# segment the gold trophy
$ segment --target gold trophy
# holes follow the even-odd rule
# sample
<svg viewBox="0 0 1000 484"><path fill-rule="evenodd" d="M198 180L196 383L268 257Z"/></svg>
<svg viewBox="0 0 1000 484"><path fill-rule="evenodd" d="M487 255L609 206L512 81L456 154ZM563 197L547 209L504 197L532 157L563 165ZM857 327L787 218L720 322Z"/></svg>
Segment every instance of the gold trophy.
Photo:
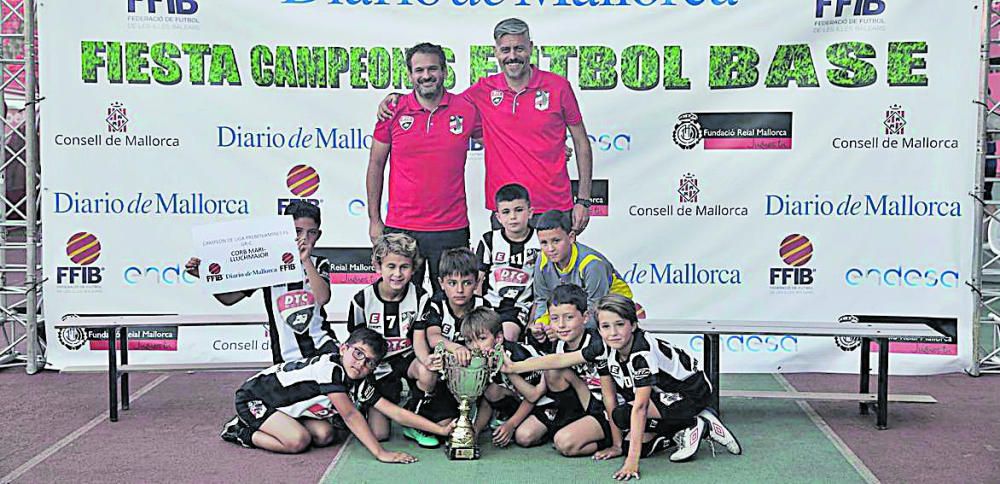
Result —
<svg viewBox="0 0 1000 484"><path fill-rule="evenodd" d="M470 416L471 402L475 402L484 391L496 373L500 370L504 356L502 343L486 354L478 350L470 350L473 355L467 367L460 366L455 355L445 350L443 344L438 344L434 354L441 355L443 364L441 371L442 379L446 381L448 388L459 402L459 418L444 447L445 453L450 460L474 460L480 458L480 449L477 442Z"/></svg>

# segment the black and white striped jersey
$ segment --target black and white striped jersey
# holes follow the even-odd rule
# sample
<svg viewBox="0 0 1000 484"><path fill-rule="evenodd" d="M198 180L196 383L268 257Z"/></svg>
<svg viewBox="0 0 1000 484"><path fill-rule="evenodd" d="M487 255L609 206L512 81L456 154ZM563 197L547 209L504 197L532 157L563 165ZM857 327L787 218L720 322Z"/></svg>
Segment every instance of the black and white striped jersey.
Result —
<svg viewBox="0 0 1000 484"><path fill-rule="evenodd" d="M330 393L347 393L357 409L364 411L376 404L380 396L375 390L374 381L370 374L366 379L356 380L349 379L342 365L339 353L334 352L310 358L281 363L264 370L247 380L241 388L263 402L269 407L280 411L294 418L304 417L322 419L330 417L337 413L329 397Z"/></svg>
<svg viewBox="0 0 1000 484"><path fill-rule="evenodd" d="M412 283L407 284L403 297L398 301L385 301L378 290L379 280L359 291L351 301L348 313L348 333L359 327L366 327L380 333L385 339L388 345L388 351L383 362L392 358L408 356L412 351L412 338L413 332L427 299L426 293Z"/></svg>
<svg viewBox="0 0 1000 484"><path fill-rule="evenodd" d="M447 299L443 293L439 293L429 299L425 307L416 329L426 329L431 326L436 326L440 327L442 336L451 341L458 343L464 342L464 338L461 333L461 318L457 318L448 303ZM472 305L467 311L480 307L492 307L483 297L474 295Z"/></svg>
<svg viewBox="0 0 1000 484"><path fill-rule="evenodd" d="M697 368L697 360L685 351L642 330L638 330L634 333L630 352L625 362L620 361L620 355L617 350L607 348L606 360L607 370L614 379L621 394L629 402L634 401L634 388L651 387L655 397L669 404L685 398L699 399L708 395L712 390L706 374Z"/></svg>
<svg viewBox="0 0 1000 484"><path fill-rule="evenodd" d="M593 328L585 328L583 338L579 347L570 349L565 341L556 341L555 353L569 353L580 350L586 361L571 368L587 385L593 395L600 400L602 396L600 382L600 376L609 374L606 356L605 346L597 330Z"/></svg>
<svg viewBox="0 0 1000 484"><path fill-rule="evenodd" d="M533 347L516 342L504 341L503 346L506 356L510 361L515 362L523 361L540 355ZM507 389L515 394L520 400L522 397L506 374L499 372L493 378L493 382ZM527 382L532 385L536 386L540 383L543 376L543 371L533 371L519 374ZM544 405L553 402L551 398L543 395L534 405Z"/></svg>
<svg viewBox="0 0 1000 484"><path fill-rule="evenodd" d="M477 255L480 265L480 270L484 272L483 294L493 307L500 308L502 302L513 303L529 311L533 300L532 291L533 269L540 251L537 239L534 235L534 229L530 229L527 239L521 242L512 242L503 234L503 228L486 232L477 246Z"/></svg>
<svg viewBox="0 0 1000 484"><path fill-rule="evenodd" d="M312 357L332 350L337 343L334 333L327 320L324 308L316 307L308 311L303 311L288 318L282 317L283 299L300 297L305 292L312 298L312 290L307 277L302 282L272 286L263 288L264 300L269 323L268 330L273 363L277 363ZM329 281L330 264L326 257L310 256L322 280ZM245 296L250 297L256 290L243 291Z"/></svg>

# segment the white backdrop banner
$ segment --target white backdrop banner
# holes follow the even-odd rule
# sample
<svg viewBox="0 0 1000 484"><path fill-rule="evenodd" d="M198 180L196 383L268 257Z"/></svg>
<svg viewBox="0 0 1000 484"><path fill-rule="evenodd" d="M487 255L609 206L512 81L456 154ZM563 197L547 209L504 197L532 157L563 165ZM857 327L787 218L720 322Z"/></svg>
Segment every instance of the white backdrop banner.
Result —
<svg viewBox="0 0 1000 484"><path fill-rule="evenodd" d="M568 77L578 97L594 151L594 218L581 240L609 256L651 318L712 318L729 320L834 321L842 314L923 315L958 319L958 341L895 343L892 371L903 374L954 371L971 364L973 296L965 283L971 277L976 149L981 1L854 0L175 0L40 2L41 78L46 107L42 127L45 312L50 322L72 314L145 313L264 313L260 295L225 309L181 271L192 249L191 226L278 213L295 198L322 206L324 231L316 251L332 259L333 298L327 311L342 314L354 292L373 280L367 234L364 180L377 103L388 93L409 91L403 50L428 40L448 48L448 88L456 93L498 69L492 53L492 27L503 18L518 16L531 24L537 66ZM727 371L851 371L857 369L857 342L820 338L748 335L723 338L723 368ZM197 329L172 327L133 339L135 361L231 361L268 359L266 327ZM54 366L103 361L100 332L60 333L49 327L47 352ZM472 144L465 173L474 242L489 224L483 198L482 145ZM674 343L701 352L701 336L677 336Z"/></svg>

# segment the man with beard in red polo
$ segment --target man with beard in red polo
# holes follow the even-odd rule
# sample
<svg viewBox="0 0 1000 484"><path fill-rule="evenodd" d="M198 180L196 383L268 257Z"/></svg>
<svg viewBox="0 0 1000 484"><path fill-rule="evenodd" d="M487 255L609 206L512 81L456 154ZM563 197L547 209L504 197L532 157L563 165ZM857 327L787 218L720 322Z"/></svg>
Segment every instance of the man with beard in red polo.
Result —
<svg viewBox="0 0 1000 484"><path fill-rule="evenodd" d="M407 65L414 92L400 98L392 117L378 121L374 132L366 182L368 211L370 222L369 235L373 242L385 232L407 233L417 241L419 253L426 262L417 269L412 280L419 286L423 284L425 267L429 265L430 281L435 292L440 290L437 271L441 255L447 249L469 246L470 237L464 172L469 139L480 136L480 117L474 106L465 98L446 92L443 86L447 71L444 50L437 45L422 42L407 51ZM381 212L383 182L386 164L390 165L389 180L389 205L384 223Z"/></svg>

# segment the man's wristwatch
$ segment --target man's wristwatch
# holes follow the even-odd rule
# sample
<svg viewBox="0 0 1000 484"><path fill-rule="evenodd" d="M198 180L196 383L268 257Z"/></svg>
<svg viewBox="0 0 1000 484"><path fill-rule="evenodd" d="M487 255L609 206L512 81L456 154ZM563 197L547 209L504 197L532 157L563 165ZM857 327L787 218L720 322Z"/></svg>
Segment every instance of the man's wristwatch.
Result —
<svg viewBox="0 0 1000 484"><path fill-rule="evenodd" d="M592 206L593 201L587 198L574 197L574 204L580 205L588 209Z"/></svg>

